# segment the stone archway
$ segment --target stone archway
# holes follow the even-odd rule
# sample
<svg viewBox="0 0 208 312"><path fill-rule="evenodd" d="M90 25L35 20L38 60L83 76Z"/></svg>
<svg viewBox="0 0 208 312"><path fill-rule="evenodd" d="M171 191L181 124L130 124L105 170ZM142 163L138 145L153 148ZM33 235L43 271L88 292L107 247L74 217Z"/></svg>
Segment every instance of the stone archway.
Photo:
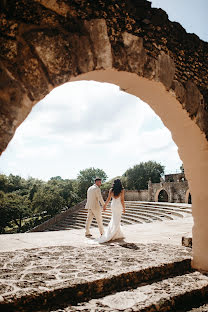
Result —
<svg viewBox="0 0 208 312"><path fill-rule="evenodd" d="M168 194L168 191L162 187L160 188L159 188L155 194L154 199L155 202L168 202L170 197L170 194Z"/></svg>
<svg viewBox="0 0 208 312"><path fill-rule="evenodd" d="M0 123L0 153L4 150L14 134L17 127L27 116L34 105L54 88L65 82L84 79L109 82L119 85L123 90L140 98L151 106L154 111L158 114L167 128L171 131L173 139L178 146L179 154L184 164L186 176L189 182L193 203L192 207L194 220L193 237L193 266L199 269L208 270L208 236L207 225L208 217L207 206L208 196L206 187L208 176L208 92L207 88L208 80L207 70L208 54L208 44L202 41L195 35L187 34L179 24L170 22L165 12L159 9L153 9L150 2L142 0L135 4L131 1L119 1L119 5L114 1L87 2L70 1L70 7L66 1L57 1L35 0L29 2L25 0L5 2L0 13L2 30L1 34L0 83L1 118Z"/></svg>
<svg viewBox="0 0 208 312"><path fill-rule="evenodd" d="M161 190L160 191L158 195L158 200L156 201L161 202L168 202L168 196L167 192L163 189Z"/></svg>

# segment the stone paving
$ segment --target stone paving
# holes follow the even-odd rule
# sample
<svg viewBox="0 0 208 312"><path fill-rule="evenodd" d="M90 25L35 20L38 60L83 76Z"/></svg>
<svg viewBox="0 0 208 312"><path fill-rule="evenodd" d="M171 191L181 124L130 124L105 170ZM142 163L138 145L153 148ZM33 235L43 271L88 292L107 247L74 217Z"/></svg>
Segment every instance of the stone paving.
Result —
<svg viewBox="0 0 208 312"><path fill-rule="evenodd" d="M56 311L64 311L61 307L63 302L66 303L65 309L73 311L79 308L68 308L67 304L75 304L94 298L135 287L142 282L152 279L158 281L172 275L179 275L190 269L191 249L181 246L181 237L186 234L190 234L193 221L191 217L177 221L152 223L144 225L133 225L123 227L126 239L100 245L97 243L98 229L94 228L91 231L94 236L90 239L84 237L84 230L77 230L40 233L28 233L0 236L0 311L25 311L52 311L57 306Z"/></svg>
<svg viewBox="0 0 208 312"><path fill-rule="evenodd" d="M202 288L208 289L208 277L198 272L191 273L179 276L173 277L157 282L126 291L119 292L97 299L93 299L88 302L81 303L75 306L70 306L62 310L63 312L80 311L94 311L99 312L106 311L124 311L128 312L139 311L172 311L171 307L176 306L183 296L184 301L188 298L189 302L193 289L196 295L196 291ZM198 312L202 310L193 310Z"/></svg>
<svg viewBox="0 0 208 312"><path fill-rule="evenodd" d="M155 274L162 276L163 273L161 269L156 269L162 266L166 275L168 264L171 270L175 270L172 263L190 259L191 255L190 249L177 246L169 246L161 244L131 244L120 241L110 243L103 245L93 245L86 248L82 248L67 246L22 250L12 252L2 252L0 255L1 266L0 273L0 300L0 304L7 303L12 303L18 307L20 303L29 302L33 302L34 297L40 296L40 300L38 304L42 305L44 301L48 301L47 297L52 293L62 290L71 289L67 296L74 294L74 298L78 296L83 300L88 292L94 292L98 294L105 292L109 285L106 281L113 278L116 285L117 289L122 288L122 278L119 278L117 282L115 276L125 276L128 272L129 284L137 282L134 275L131 282L131 272L140 272L137 278L141 280L142 277L144 280L149 278L148 274L152 276L155 267ZM93 286L93 281L101 281ZM69 301L74 301L71 297Z"/></svg>

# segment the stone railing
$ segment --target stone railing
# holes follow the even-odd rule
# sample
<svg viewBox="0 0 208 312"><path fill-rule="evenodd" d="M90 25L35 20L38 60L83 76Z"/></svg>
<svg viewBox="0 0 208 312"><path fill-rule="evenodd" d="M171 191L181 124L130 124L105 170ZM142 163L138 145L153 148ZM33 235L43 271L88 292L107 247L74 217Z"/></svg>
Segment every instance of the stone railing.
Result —
<svg viewBox="0 0 208 312"><path fill-rule="evenodd" d="M50 226L54 224L63 219L72 213L81 209L85 206L86 202L86 200L83 200L83 201L61 213L56 215L48 220L37 226L28 231L29 232L41 232L48 228Z"/></svg>

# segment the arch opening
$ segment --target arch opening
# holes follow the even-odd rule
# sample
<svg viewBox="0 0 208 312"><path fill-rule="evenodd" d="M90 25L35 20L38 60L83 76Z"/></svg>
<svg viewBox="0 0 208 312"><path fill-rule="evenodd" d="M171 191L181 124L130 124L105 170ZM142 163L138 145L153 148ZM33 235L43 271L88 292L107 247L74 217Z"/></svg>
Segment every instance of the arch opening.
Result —
<svg viewBox="0 0 208 312"><path fill-rule="evenodd" d="M193 266L199 268L208 269L207 255L201 250L208 250L208 239L203 239L208 236L206 227L208 216L206 206L207 206L208 196L206 188L208 173L208 144L205 136L193 120L189 116L186 110L184 110L174 94L169 93L162 83L144 78L132 73L118 71L110 69L99 70L86 73L73 78L69 81L90 80L113 83L117 85L126 92L136 96L149 105L161 119L164 124L171 132L173 140L178 147L179 155L184 165L185 173L189 183L193 204L192 208L194 220L193 235L193 247L194 255ZM200 211L196 210L200 205ZM198 243L194 244L194 240Z"/></svg>
<svg viewBox="0 0 208 312"><path fill-rule="evenodd" d="M168 202L168 194L167 193L164 189L160 191L158 195L158 202Z"/></svg>

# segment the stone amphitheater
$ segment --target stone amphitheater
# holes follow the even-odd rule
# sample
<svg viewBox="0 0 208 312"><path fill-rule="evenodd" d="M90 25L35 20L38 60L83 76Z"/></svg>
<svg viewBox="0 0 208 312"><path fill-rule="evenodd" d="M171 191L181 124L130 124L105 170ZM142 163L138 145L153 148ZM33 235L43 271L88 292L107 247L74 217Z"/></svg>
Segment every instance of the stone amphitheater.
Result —
<svg viewBox="0 0 208 312"><path fill-rule="evenodd" d="M179 219L192 214L191 206L190 204L176 203L168 203L132 201L125 201L126 209L126 213L122 214L121 225L128 225L135 224L150 223L156 221L173 220L179 218ZM85 224L87 215L87 211L85 208L85 200L82 203L72 209L72 212L70 209L63 213L38 226L31 230L32 232L37 231L56 231L63 230L80 229L85 227ZM109 222L111 217L111 213L108 205L107 210L102 214L103 218L103 223L105 227ZM92 224L93 228L98 226L94 218Z"/></svg>

